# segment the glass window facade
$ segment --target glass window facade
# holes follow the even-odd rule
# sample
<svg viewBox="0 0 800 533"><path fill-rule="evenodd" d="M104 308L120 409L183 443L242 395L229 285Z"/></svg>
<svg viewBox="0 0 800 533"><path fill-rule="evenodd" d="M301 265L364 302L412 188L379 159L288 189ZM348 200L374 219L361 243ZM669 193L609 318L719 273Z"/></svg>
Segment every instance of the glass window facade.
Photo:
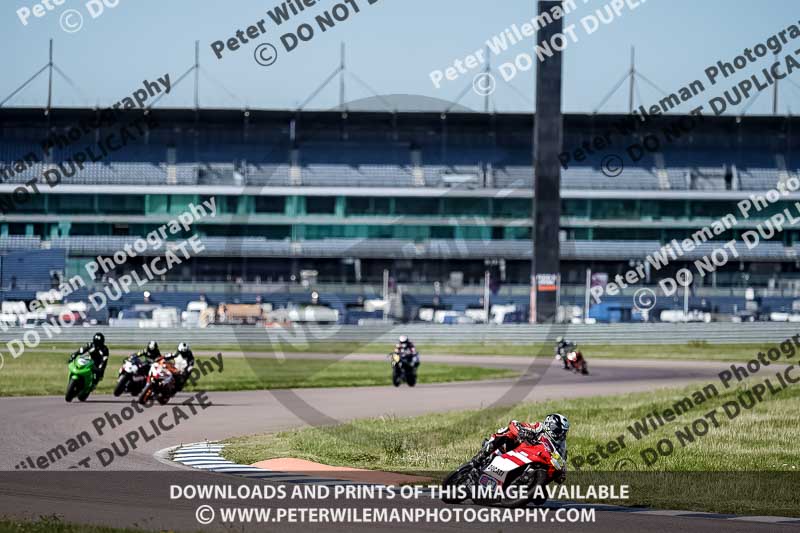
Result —
<svg viewBox="0 0 800 533"><path fill-rule="evenodd" d="M268 196L227 195L215 197L219 214L249 216L250 224L200 224L197 229L207 236L250 236L274 239L378 238L417 241L432 239L527 240L531 238L530 217L532 202L526 198L455 198L308 196ZM0 235L37 235L45 239L63 236L143 235L186 210L190 203L198 204L209 199L209 196L157 194L142 195L66 194L34 194L28 202L15 206L0 223ZM686 238L713 219L718 219L728 213L738 214L736 201L605 199L563 199L562 204L562 226L569 240L655 240L663 242ZM791 205L787 202L779 202L759 212L752 212L748 222L759 222ZM800 233L795 230L786 230L777 238L788 244L796 242ZM305 223L304 215L322 215L331 217L325 225ZM739 238L744 228L715 237L721 239ZM375 221L367 224L351 221L351 217L374 217ZM130 216L153 218L146 223L131 223ZM33 223L28 219L31 214L50 217ZM283 217L280 221L270 224L269 217ZM683 223L683 228L674 228L675 221ZM26 216L25 220L14 220L17 215ZM423 225L418 218L427 219Z"/></svg>

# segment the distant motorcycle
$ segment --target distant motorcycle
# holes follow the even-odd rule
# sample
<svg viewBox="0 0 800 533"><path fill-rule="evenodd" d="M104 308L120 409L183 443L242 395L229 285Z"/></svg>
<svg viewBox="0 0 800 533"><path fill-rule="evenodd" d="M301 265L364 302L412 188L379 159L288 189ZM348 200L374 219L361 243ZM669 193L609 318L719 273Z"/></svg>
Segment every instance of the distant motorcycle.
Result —
<svg viewBox="0 0 800 533"><path fill-rule="evenodd" d="M401 353L398 349L390 355L392 370L392 382L395 387L399 387L404 381L411 387L415 387L417 380L417 371L414 362L416 355L406 352Z"/></svg>
<svg viewBox="0 0 800 533"><path fill-rule="evenodd" d="M148 373L146 383L138 398L139 404L147 404L154 398L159 404L163 405L169 402L169 401L179 389L178 383L178 379L182 371L186 366L186 362L180 355L171 360L167 360L166 356L161 356L151 364Z"/></svg>
<svg viewBox="0 0 800 533"><path fill-rule="evenodd" d="M513 449L505 453L498 450L481 464L476 464L471 461L463 465L444 480L442 486L446 495L442 500L446 503L460 503L471 498L477 505L499 505L509 507L525 507L530 501L537 505L543 505L547 499L546 486L566 473L566 462L548 436L543 434L537 442L522 442Z"/></svg>
<svg viewBox="0 0 800 533"><path fill-rule="evenodd" d="M123 363L119 371L118 380L113 392L114 396L118 397L127 392L137 397L146 385L150 367L150 362L141 358L135 354L131 354Z"/></svg>
<svg viewBox="0 0 800 533"><path fill-rule="evenodd" d="M580 351L575 350L567 353L566 359L568 370L572 370L576 373L580 373L584 375L588 375L588 366L586 360Z"/></svg>
<svg viewBox="0 0 800 533"><path fill-rule="evenodd" d="M88 355L79 354L70 361L68 366L69 374L69 379L65 395L65 401L70 402L76 397L82 402L86 400L95 387L94 380L94 360Z"/></svg>

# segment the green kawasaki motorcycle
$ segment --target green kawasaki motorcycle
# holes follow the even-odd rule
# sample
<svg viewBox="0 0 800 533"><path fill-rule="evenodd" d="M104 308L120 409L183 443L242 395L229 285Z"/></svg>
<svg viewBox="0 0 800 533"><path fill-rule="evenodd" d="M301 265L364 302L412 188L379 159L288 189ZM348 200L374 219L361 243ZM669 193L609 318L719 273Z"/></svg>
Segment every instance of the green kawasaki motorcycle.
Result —
<svg viewBox="0 0 800 533"><path fill-rule="evenodd" d="M89 355L79 354L70 361L68 366L69 374L69 379L66 391L65 398L67 402L71 402L76 396L81 401L85 401L94 389L94 361Z"/></svg>

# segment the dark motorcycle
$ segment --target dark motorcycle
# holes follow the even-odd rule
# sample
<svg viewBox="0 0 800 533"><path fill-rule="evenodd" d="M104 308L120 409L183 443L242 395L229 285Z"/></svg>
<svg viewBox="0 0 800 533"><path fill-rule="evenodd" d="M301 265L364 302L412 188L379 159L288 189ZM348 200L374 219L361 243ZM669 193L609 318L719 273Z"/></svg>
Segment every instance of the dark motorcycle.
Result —
<svg viewBox="0 0 800 533"><path fill-rule="evenodd" d="M407 352L396 351L390 355L392 370L392 382L395 387L399 387L404 381L411 387L415 386L417 381L417 372L415 362L417 355Z"/></svg>
<svg viewBox="0 0 800 533"><path fill-rule="evenodd" d="M120 396L126 392L135 395L140 394L147 382L147 378L150 368L150 362L137 356L136 354L131 354L123 363L119 371L118 380L113 392L114 396Z"/></svg>

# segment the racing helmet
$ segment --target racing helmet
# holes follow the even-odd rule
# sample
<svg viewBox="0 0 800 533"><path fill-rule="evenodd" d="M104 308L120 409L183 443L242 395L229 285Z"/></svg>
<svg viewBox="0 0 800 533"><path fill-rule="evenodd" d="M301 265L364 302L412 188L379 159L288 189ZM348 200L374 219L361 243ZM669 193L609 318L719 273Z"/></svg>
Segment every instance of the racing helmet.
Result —
<svg viewBox="0 0 800 533"><path fill-rule="evenodd" d="M93 336L92 343L93 345L98 346L103 346L105 341L105 338L103 334L99 332L98 332Z"/></svg>
<svg viewBox="0 0 800 533"><path fill-rule="evenodd" d="M150 340L147 346L147 352L150 353L154 353L159 352L159 347L157 342L153 340Z"/></svg>
<svg viewBox="0 0 800 533"><path fill-rule="evenodd" d="M556 341L557 344L562 344L560 343L564 342L564 337L562 336L558 336L555 341Z"/></svg>
<svg viewBox="0 0 800 533"><path fill-rule="evenodd" d="M554 413L546 416L543 423L546 434L556 440L563 440L566 436L570 426L568 419L564 416L560 414Z"/></svg>
<svg viewBox="0 0 800 533"><path fill-rule="evenodd" d="M405 335L401 335L398 339L398 343L402 345L406 344L409 342L409 338Z"/></svg>
<svg viewBox="0 0 800 533"><path fill-rule="evenodd" d="M187 343L185 342L180 342L177 348L177 352L180 354L183 354L188 352L189 351L189 347Z"/></svg>

